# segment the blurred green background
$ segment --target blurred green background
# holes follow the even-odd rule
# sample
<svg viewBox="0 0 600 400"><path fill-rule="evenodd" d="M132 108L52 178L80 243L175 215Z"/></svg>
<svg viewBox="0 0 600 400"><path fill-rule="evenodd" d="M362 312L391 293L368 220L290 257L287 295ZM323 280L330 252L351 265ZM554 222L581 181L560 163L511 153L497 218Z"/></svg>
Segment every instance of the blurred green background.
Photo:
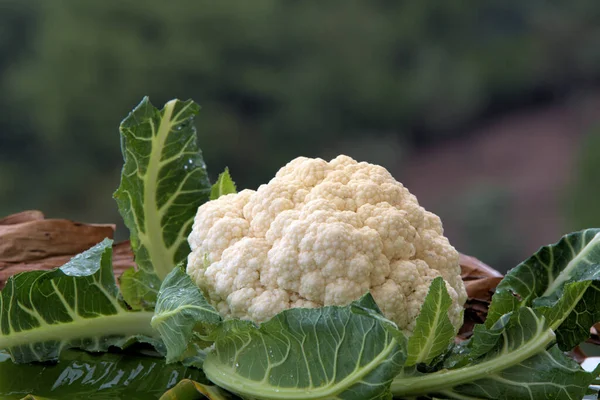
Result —
<svg viewBox="0 0 600 400"><path fill-rule="evenodd" d="M239 187L253 188L269 179L280 166L295 156L332 157L340 153L384 165L418 197L422 205L443 217L447 234L457 248L503 270L570 230L600 225L600 4L599 0L375 1L157 1L0 0L0 216L28 208L42 209L48 217L63 217L91 222L116 222L120 220L111 194L118 185L121 162L117 124L147 94L158 107L171 98L194 98L203 108L197 120L200 141L212 178L227 165Z"/></svg>

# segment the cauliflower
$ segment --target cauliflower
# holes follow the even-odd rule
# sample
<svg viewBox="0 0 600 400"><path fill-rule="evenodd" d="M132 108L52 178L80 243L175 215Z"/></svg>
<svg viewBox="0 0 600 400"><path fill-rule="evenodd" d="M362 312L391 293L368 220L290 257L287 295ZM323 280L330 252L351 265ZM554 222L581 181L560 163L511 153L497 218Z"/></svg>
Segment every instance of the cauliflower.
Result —
<svg viewBox="0 0 600 400"><path fill-rule="evenodd" d="M261 322L267 320L283 310L294 307L320 307L326 305L346 305L370 291L385 316L393 321L405 332L411 333L432 279L442 276L453 303L449 311L449 318L457 329L462 323L462 311L466 293L460 274L459 255L444 236L440 218L419 206L416 198L383 167L363 162L342 155L330 161L298 157L279 170L273 179L256 190L244 190L236 194L228 194L199 207L188 241L192 251L188 258L187 272L222 315Z"/></svg>

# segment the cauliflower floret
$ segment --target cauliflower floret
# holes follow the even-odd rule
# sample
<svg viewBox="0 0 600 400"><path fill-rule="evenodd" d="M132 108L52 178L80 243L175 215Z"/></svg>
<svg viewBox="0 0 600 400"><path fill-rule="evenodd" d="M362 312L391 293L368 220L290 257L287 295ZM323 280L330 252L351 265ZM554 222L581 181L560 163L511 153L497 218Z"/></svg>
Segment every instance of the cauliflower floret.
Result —
<svg viewBox="0 0 600 400"><path fill-rule="evenodd" d="M353 160L343 155L329 161L299 157L280 169L272 180L255 191L249 190L224 196L200 206L188 241L192 250L189 256L187 271L222 315L261 322L290 307L318 307L328 305L346 305L370 291L384 314L407 333L411 333L432 280L440 275L444 279L453 304L447 315L457 329L462 323L462 308L466 298L466 292L461 278L457 252L444 236L440 218L419 206L416 198L383 167Z"/></svg>

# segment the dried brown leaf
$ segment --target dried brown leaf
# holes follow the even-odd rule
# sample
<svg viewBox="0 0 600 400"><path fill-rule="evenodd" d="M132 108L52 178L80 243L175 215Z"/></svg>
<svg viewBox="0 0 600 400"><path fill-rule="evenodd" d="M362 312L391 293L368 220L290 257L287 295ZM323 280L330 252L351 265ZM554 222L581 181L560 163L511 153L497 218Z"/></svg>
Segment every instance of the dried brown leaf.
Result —
<svg viewBox="0 0 600 400"><path fill-rule="evenodd" d="M31 261L55 256L76 254L91 247L106 238L113 238L115 225L93 225L58 219L46 219L25 222L16 224L0 226L0 261L13 263Z"/></svg>
<svg viewBox="0 0 600 400"><path fill-rule="evenodd" d="M0 289L4 286L5 281L12 275L19 272L41 269L51 269L62 265L75 255L90 248L104 239L114 237L115 225L109 224L87 224L61 219L44 219L43 212L32 210L10 215L0 220ZM123 249L130 248L128 244L119 248L120 253L116 259L118 268L132 265L132 256Z"/></svg>
<svg viewBox="0 0 600 400"><path fill-rule="evenodd" d="M503 278L503 274L484 263L478 259L474 257L459 253L459 261L461 268L461 275L464 281L489 277Z"/></svg>
<svg viewBox="0 0 600 400"><path fill-rule="evenodd" d="M0 225L11 225L29 221L40 220L44 219L44 215L41 211L35 210L29 210L10 215L0 219Z"/></svg>
<svg viewBox="0 0 600 400"><path fill-rule="evenodd" d="M478 300L490 302L493 294L497 285L503 279L500 277L488 277L464 282L467 292L469 298Z"/></svg>

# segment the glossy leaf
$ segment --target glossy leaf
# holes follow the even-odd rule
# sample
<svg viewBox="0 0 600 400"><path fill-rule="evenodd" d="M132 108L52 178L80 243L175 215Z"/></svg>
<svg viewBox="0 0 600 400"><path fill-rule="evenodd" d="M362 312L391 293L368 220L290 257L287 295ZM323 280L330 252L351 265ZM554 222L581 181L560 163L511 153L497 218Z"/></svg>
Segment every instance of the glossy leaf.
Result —
<svg viewBox="0 0 600 400"><path fill-rule="evenodd" d="M389 384L404 362L405 354L388 327L379 320L363 313L355 313L352 306L342 307L331 306L315 309L288 309L258 327L250 322L238 320L225 320L215 336L214 350L209 353L204 364L204 371L208 378L217 385L245 398L262 399L375 399L389 398ZM368 294L363 302L374 303Z"/></svg>
<svg viewBox="0 0 600 400"><path fill-rule="evenodd" d="M172 100L159 111L145 97L121 124L121 146L124 162L120 186L114 195L125 223L130 231L132 248L135 254L137 266L148 274L155 274L161 281L180 262L185 259L190 250L186 239L191 230L192 223L198 207L208 199L211 188L202 156L196 142L196 131L193 124L193 118L199 110L199 106L191 100L186 101Z"/></svg>
<svg viewBox="0 0 600 400"><path fill-rule="evenodd" d="M112 255L112 240L106 239L87 251L78 255L62 267L54 270L25 272L11 277L0 294L0 349L6 349L14 360L21 363L35 361L56 360L62 350L75 347L93 351L106 351L111 346L122 346L136 339L150 341L155 334L150 325L152 312L131 312L119 300L119 292L114 279L111 263Z"/></svg>
<svg viewBox="0 0 600 400"><path fill-rule="evenodd" d="M90 354L82 351L67 350L62 353L58 364L14 364L6 356L3 360L0 352L0 398L8 400L19 399L30 393L37 399L41 398L83 400L88 399L95 400L122 399L139 400L156 399L182 379L188 379L207 384L204 374L198 369L185 367L179 364L166 365L164 359L140 354L123 352L115 353Z"/></svg>

